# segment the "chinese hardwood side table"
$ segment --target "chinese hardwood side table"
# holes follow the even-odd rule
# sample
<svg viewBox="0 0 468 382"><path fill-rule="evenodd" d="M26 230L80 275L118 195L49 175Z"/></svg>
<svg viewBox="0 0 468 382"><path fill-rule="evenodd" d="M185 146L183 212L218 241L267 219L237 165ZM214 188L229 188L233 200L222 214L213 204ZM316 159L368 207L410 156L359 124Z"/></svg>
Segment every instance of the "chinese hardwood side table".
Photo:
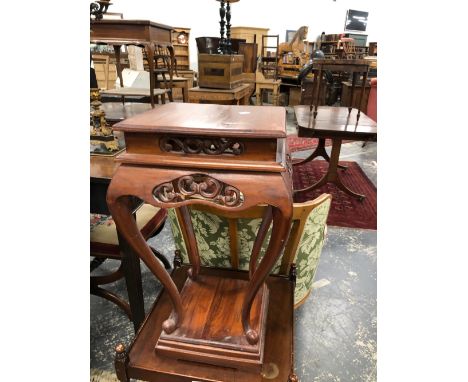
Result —
<svg viewBox="0 0 468 382"><path fill-rule="evenodd" d="M117 73L120 80L120 86L123 87L122 69L120 59L120 49L122 45L133 45L142 46L146 51L148 62L150 77L150 96L152 108L154 106L154 90L156 85L154 57L156 46L168 47L171 58L171 68L170 77L172 80L172 70L175 66L175 59L174 52L171 41L171 35L172 27L147 20L92 20L90 24L91 31L90 42L97 44L104 44L113 45L115 53Z"/></svg>
<svg viewBox="0 0 468 382"><path fill-rule="evenodd" d="M108 190L107 201L116 225L130 245L164 286L164 290L138 334L128 354L118 349L117 373L122 382L132 378L143 378L151 381L232 380L236 379L208 379L207 375L226 375L226 370L246 381L261 381L265 374L297 379L292 372L292 287L283 287L283 293L291 292L289 298L278 300L280 284L268 276L283 250L292 219L292 188L290 160L286 152L286 116L284 108L180 103L170 103L115 124L113 129L124 132L127 152L119 157L121 161ZM229 211L246 210L260 204L267 205L252 251L248 272L201 268L197 245L188 206L194 204L211 205L220 210ZM176 208L184 223L182 228L186 234L190 266L175 271L171 277L154 257L131 216L131 196L160 208ZM280 337L284 340L282 364L265 365L265 358L278 350L265 348L279 343ZM265 255L259 260L260 248L272 223L272 232ZM284 321L271 315L283 310Z"/></svg>

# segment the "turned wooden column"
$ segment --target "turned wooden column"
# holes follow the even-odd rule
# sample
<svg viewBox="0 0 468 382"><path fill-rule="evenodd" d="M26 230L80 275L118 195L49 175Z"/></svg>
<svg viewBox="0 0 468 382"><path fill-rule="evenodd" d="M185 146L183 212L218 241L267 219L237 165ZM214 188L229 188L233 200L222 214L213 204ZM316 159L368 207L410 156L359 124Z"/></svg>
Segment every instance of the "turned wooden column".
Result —
<svg viewBox="0 0 468 382"><path fill-rule="evenodd" d="M107 194L108 205L119 231L152 272L161 282L170 296L173 310L161 326L163 330L154 350L166 356L230 367L251 369L260 368L262 364L267 309L269 294L265 281L281 254L288 235L292 217L292 192L291 167L286 151L286 115L283 107L262 107L180 103L171 103L128 119L113 126L114 130L125 132L126 152L118 158L122 163L114 175ZM201 264L189 207L194 204L210 205L222 211L242 211L261 204L268 206L253 248L249 271L245 281L205 275ZM180 292L164 268L154 256L139 231L131 214L131 201L133 196L157 207L178 209L187 239L186 244L191 266L184 286ZM272 232L266 253L258 263L258 254L271 224ZM225 317L220 313L209 316L213 309L222 312L232 310L232 314ZM238 325L231 320L238 316ZM218 285L207 289L206 285Z"/></svg>

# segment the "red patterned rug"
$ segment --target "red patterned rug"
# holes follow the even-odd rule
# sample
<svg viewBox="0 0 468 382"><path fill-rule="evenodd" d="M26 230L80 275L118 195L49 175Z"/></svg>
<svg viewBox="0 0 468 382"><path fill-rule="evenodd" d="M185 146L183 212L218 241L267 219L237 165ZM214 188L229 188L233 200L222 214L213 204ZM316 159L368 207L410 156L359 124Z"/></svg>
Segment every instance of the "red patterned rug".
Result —
<svg viewBox="0 0 468 382"><path fill-rule="evenodd" d="M293 136L288 136L287 139L288 146L291 153L299 151L307 150L316 148L318 144L318 138L308 138ZM331 146L332 144L331 139L326 139L325 146ZM354 142L351 140L344 140L343 143Z"/></svg>
<svg viewBox="0 0 468 382"><path fill-rule="evenodd" d="M346 161L340 161L340 164L348 166L348 170L338 170L340 177L345 185L355 192L366 195L364 201L362 202L338 189L334 184L329 183L315 190L296 195L294 201L301 202L314 199L323 193L328 193L332 195L332 202L327 223L333 226L368 229L377 229L377 189L365 174L361 168L356 162ZM304 188L316 182L325 174L329 164L323 160L313 160L305 164L293 167L293 179L294 189Z"/></svg>

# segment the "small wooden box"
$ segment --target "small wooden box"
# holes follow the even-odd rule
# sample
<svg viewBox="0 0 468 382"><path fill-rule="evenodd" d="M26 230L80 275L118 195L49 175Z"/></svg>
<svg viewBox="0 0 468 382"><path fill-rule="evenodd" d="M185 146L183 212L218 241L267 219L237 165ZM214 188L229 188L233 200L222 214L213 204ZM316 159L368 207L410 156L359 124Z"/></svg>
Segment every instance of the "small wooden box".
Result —
<svg viewBox="0 0 468 382"><path fill-rule="evenodd" d="M198 65L199 75L198 84L200 87L221 89L232 89L239 86L243 83L243 67L244 55L229 55L207 54L198 54Z"/></svg>

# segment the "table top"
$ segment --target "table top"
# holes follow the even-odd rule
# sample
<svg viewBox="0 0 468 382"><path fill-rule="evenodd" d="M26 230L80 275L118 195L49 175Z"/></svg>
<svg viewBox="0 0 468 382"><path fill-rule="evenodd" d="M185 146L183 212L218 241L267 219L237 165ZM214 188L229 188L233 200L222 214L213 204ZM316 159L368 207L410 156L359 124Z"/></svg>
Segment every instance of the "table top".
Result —
<svg viewBox="0 0 468 382"><path fill-rule="evenodd" d="M163 24L158 23L148 20L139 20L117 19L113 20L107 19L105 20L91 20L91 24L109 25L112 26L116 25L119 26L138 26L143 28L147 26L164 29L171 30L175 29L173 27Z"/></svg>
<svg viewBox="0 0 468 382"><path fill-rule="evenodd" d="M337 107L319 106L315 122L309 105L296 105L294 109L298 126L298 136L309 136L338 137L354 139L364 138L376 138L377 134L377 123L361 112L359 122L356 117L358 110L354 108L348 117L348 107Z"/></svg>
<svg viewBox="0 0 468 382"><path fill-rule="evenodd" d="M191 79L185 77L175 76L173 76L172 81L175 82L187 82ZM157 80L159 81L163 81L164 79L164 77L160 74L157 75ZM170 80L170 79L169 75L166 75L166 82L169 82Z"/></svg>
<svg viewBox="0 0 468 382"><path fill-rule="evenodd" d="M120 165L120 162L116 161L114 156L105 156L92 155L90 158L90 177L92 181L110 182L116 170Z"/></svg>
<svg viewBox="0 0 468 382"><path fill-rule="evenodd" d="M100 109L104 111L106 120L110 122L118 122L131 117L138 114L145 112L152 109L151 105L147 103L133 103L131 102L123 104L120 102L103 102ZM159 105L155 105L155 108L159 107Z"/></svg>
<svg viewBox="0 0 468 382"><path fill-rule="evenodd" d="M364 59L315 59L313 63L313 67L316 71L318 69L334 71L353 72L366 72L369 70L370 62Z"/></svg>
<svg viewBox="0 0 468 382"><path fill-rule="evenodd" d="M264 107L209 104L175 103L168 103L157 108L122 121L113 126L114 130L128 132L141 132L166 133L205 136L259 138L286 138L286 111L284 107L268 106Z"/></svg>
<svg viewBox="0 0 468 382"><path fill-rule="evenodd" d="M106 90L104 90L100 93L103 95L113 95L134 96L144 96L148 97L151 96L149 88L124 87L122 88L118 88ZM169 91L166 89L154 89L154 95L159 95L167 93Z"/></svg>
<svg viewBox="0 0 468 382"><path fill-rule="evenodd" d="M369 65L369 61L364 59L327 59L325 58L323 59L318 58L314 60L314 64L320 64L345 65Z"/></svg>
<svg viewBox="0 0 468 382"><path fill-rule="evenodd" d="M232 89L220 89L206 88L194 87L189 89L189 92L196 92L215 93L235 93L243 91L249 87L253 85L249 83L246 83Z"/></svg>

